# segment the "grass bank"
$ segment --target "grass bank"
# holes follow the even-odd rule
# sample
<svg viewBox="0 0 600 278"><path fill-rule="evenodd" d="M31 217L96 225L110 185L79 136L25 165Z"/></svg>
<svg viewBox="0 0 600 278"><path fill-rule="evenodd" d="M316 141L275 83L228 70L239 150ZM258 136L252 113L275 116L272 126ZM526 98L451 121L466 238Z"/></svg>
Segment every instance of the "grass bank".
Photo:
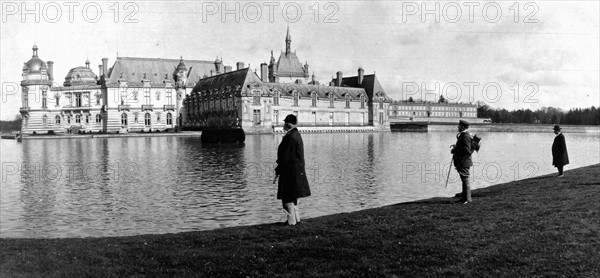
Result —
<svg viewBox="0 0 600 278"><path fill-rule="evenodd" d="M208 231L126 237L71 239L0 239L0 277L140 277L144 276L199 277L232 276L236 277L273 276L305 277L316 276L342 277L347 276L396 276L401 277L444 276L478 277L487 276L522 277L543 276L600 277L600 164L564 172L566 177L543 176L494 186L473 191L474 202L466 205L455 203L449 198L438 198L304 220L301 225L291 227L272 224L230 228Z"/></svg>

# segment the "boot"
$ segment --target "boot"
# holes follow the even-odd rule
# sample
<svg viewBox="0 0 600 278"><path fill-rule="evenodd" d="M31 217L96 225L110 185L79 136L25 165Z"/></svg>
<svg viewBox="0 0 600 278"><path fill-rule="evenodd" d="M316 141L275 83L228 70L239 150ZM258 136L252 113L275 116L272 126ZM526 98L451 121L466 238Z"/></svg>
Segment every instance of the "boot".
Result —
<svg viewBox="0 0 600 278"><path fill-rule="evenodd" d="M462 197L461 202L465 203L468 202L472 202L470 187L469 181L468 177L466 177L460 180L462 180Z"/></svg>
<svg viewBox="0 0 600 278"><path fill-rule="evenodd" d="M299 214L299 209L297 205L294 205L295 219L297 224L300 224L301 222Z"/></svg>
<svg viewBox="0 0 600 278"><path fill-rule="evenodd" d="M289 225L295 225L296 223L296 215L294 205L293 203L286 203L285 206L285 210L287 217L287 222L285 222Z"/></svg>

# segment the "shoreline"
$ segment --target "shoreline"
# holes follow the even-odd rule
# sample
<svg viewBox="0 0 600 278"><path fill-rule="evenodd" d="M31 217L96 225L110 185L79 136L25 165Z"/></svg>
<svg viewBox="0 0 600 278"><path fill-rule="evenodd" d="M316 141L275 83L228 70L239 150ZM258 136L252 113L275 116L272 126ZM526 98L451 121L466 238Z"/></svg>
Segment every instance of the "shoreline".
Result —
<svg viewBox="0 0 600 278"><path fill-rule="evenodd" d="M169 234L97 238L64 238L46 239L0 238L0 276L36 276L53 277L76 276L208 276L416 276L586 276L591 277L600 275L600 240L598 236L600 212L600 164L565 171L566 178L545 175L473 190L473 202L465 205L455 203L451 197L440 197L351 212L306 219L300 225L291 227L274 224L265 224Z"/></svg>
<svg viewBox="0 0 600 278"><path fill-rule="evenodd" d="M88 139L95 138L143 137L188 137L201 136L201 131L181 131L174 133L136 133L114 134L73 134L45 135L43 134L31 136L30 135L22 137L23 140L46 139L71 139L84 138ZM475 123L471 125L470 130L476 132L504 132L527 133L545 133L552 132L553 125L549 124L524 124L488 123ZM325 127L299 126L300 133L359 133L394 132L390 128L384 129L378 129L371 126L339 126ZM561 125L563 132L568 133L600 133L600 126L580 125ZM428 124L427 132L454 132L456 123L444 123L436 122ZM283 134L281 127L276 127L272 133L255 133L247 130L245 135ZM1 139L11 140L15 140L15 134L3 133Z"/></svg>

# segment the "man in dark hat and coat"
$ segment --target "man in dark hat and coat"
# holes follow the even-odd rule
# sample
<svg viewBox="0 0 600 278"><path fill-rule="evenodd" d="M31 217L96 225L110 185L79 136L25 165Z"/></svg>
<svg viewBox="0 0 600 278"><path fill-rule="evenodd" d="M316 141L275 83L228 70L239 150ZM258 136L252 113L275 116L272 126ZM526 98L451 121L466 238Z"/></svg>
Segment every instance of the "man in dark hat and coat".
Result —
<svg viewBox="0 0 600 278"><path fill-rule="evenodd" d="M277 176L279 176L277 199L282 199L282 204L287 216L287 225L294 225L300 222L300 218L297 203L297 198L307 197L311 195L305 169L305 164L302 138L297 128L297 119L295 115L291 114L284 119L284 129L286 132L278 148L277 157L277 166L275 170Z"/></svg>
<svg viewBox="0 0 600 278"><path fill-rule="evenodd" d="M560 125L554 125L554 132L556 135L552 147L553 164L558 170L558 177L563 177L563 166L569 164L569 160L566 145L565 138L561 131Z"/></svg>
<svg viewBox="0 0 600 278"><path fill-rule="evenodd" d="M457 141L455 145L452 145L453 162L462 182L462 196L459 202L466 204L472 201L469 180L469 169L473 164L471 157L473 150L471 150L471 144L472 138L468 130L469 126L469 122L460 119L458 127Z"/></svg>

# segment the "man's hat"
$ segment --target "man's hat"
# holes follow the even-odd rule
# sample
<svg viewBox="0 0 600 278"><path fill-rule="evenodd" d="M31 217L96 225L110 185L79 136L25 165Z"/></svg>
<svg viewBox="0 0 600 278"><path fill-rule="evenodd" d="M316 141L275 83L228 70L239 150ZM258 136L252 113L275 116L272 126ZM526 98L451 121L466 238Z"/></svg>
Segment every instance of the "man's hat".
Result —
<svg viewBox="0 0 600 278"><path fill-rule="evenodd" d="M290 114L285 117L284 122L286 122L296 125L297 123L297 117L294 115L292 114Z"/></svg>
<svg viewBox="0 0 600 278"><path fill-rule="evenodd" d="M559 125L555 125L554 128L554 130L561 130L561 127Z"/></svg>
<svg viewBox="0 0 600 278"><path fill-rule="evenodd" d="M459 120L459 124L463 126L469 127L469 125L470 125L468 121L463 120Z"/></svg>

